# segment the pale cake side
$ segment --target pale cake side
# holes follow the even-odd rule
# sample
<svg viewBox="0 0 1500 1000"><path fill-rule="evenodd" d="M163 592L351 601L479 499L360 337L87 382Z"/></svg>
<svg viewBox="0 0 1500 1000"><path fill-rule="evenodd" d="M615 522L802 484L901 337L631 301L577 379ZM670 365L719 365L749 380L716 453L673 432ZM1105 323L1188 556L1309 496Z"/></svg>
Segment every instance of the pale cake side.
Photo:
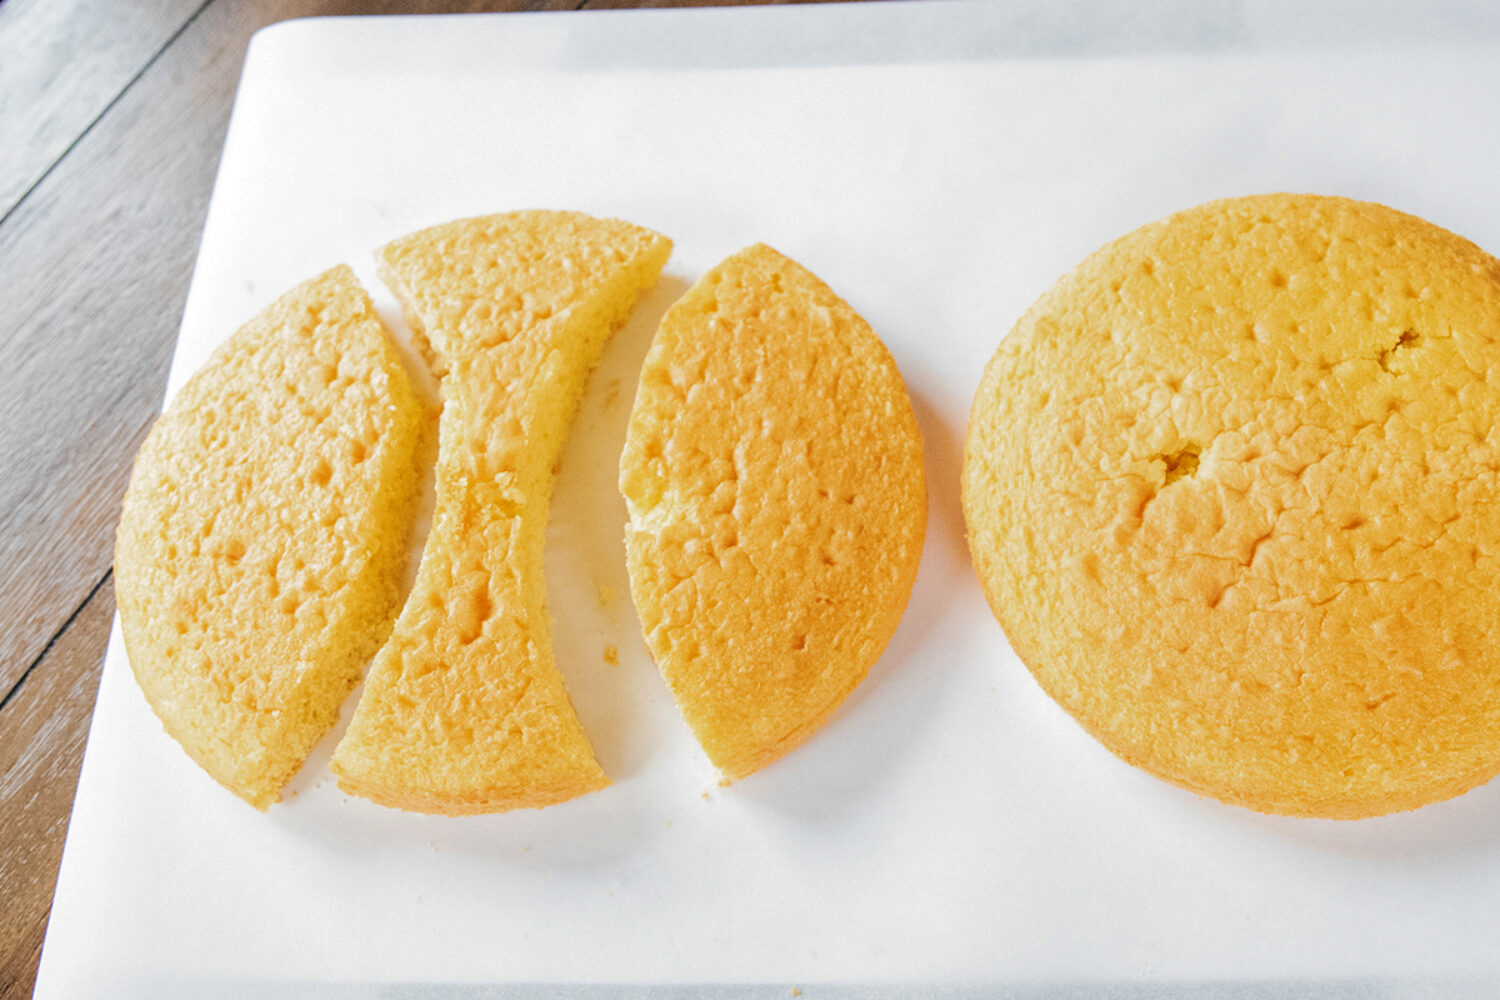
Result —
<svg viewBox="0 0 1500 1000"><path fill-rule="evenodd" d="M352 723L336 751L332 765L344 789L392 807L449 814L488 812L557 803L608 785L578 720L552 655L543 573L544 534L554 466L589 373L610 333L623 321L639 293L654 283L670 252L670 241L642 227L573 213L533 211L462 220L416 233L387 245L380 253L381 267L443 379L434 522L413 588L389 642L376 657Z"/></svg>
<svg viewBox="0 0 1500 1000"><path fill-rule="evenodd" d="M117 535L115 588L129 661L144 693L168 732L219 782L257 808L267 809L334 721L364 666L388 633L397 606L419 476L414 460L424 409L414 396L393 344L351 271L341 266L289 292L232 336L182 389L150 432L136 461Z"/></svg>
<svg viewBox="0 0 1500 1000"><path fill-rule="evenodd" d="M1002 343L978 386L966 446L963 495L976 571L1010 642L1044 689L1117 755L1196 792L1266 812L1347 819L1404 810L1458 794L1500 772L1500 447L1494 431L1500 401L1500 263L1471 243L1422 220L1378 205L1316 196L1274 195L1210 203L1143 228L1100 250L1043 296Z"/></svg>
<svg viewBox="0 0 1500 1000"><path fill-rule="evenodd" d="M807 739L862 680L886 647L904 611L919 563L925 529L926 499L920 435L905 387L893 359L868 324L811 272L768 247L759 244L730 257L707 274L664 317L643 366L621 464L621 490L628 503L627 556L631 588L650 650L688 723L712 762L729 778L739 778L767 765Z"/></svg>

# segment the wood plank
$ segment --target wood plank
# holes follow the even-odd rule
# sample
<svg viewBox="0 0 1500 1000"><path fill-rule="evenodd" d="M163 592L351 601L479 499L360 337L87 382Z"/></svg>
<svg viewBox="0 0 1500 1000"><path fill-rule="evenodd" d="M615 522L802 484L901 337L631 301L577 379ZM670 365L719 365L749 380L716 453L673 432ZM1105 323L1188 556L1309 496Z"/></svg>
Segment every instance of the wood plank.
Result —
<svg viewBox="0 0 1500 1000"><path fill-rule="evenodd" d="M0 627L0 695L10 689L111 563L113 532L133 453L158 409L245 47L255 29L289 17L398 10L423 13L484 8L543 9L558 3L362 3L319 0L261 0L257 2L217 2L206 8L0 225L0 347L9 361L0 372Z"/></svg>
<svg viewBox="0 0 1500 1000"><path fill-rule="evenodd" d="M747 3L743 0L583 0L576 8L582 10L613 10L617 9L713 7L795 4L837 2L849 2L849 0L756 0L752 3Z"/></svg>
<svg viewBox="0 0 1500 1000"><path fill-rule="evenodd" d="M6 138L0 146L0 219L7 213L201 7L204 0L135 0L129 4L111 0L6 0L0 4L0 134Z"/></svg>
<svg viewBox="0 0 1500 1000"><path fill-rule="evenodd" d="M111 578L105 578L36 665L26 684L0 710L0 884L5 902L0 913L0 1000L30 997L99 678L99 670L115 607Z"/></svg>

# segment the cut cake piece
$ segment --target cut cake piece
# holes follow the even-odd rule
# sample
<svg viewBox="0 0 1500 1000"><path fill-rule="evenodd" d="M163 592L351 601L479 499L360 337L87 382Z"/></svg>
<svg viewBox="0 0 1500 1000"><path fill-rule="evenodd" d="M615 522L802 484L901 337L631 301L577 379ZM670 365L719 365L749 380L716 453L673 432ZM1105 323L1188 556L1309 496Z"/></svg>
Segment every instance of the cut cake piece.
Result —
<svg viewBox="0 0 1500 1000"><path fill-rule="evenodd" d="M690 727L713 763L729 778L743 777L780 757L810 736L863 679L890 641L905 608L919 564L925 529L926 499L920 434L905 387L892 357L866 322L811 272L767 246L757 244L720 263L666 313L645 360L621 464L620 487L628 503L627 558L632 593L651 652Z"/></svg>
<svg viewBox="0 0 1500 1000"><path fill-rule="evenodd" d="M188 382L153 427L137 458L117 534L114 582L128 657L139 684L167 731L219 782L258 809L267 809L334 721L361 671L388 633L399 602L399 586L420 479L415 461L423 413L391 340L349 268L341 266L296 288L237 331Z"/></svg>
<svg viewBox="0 0 1500 1000"><path fill-rule="evenodd" d="M345 790L389 806L423 812L463 814L553 805L609 784L581 727L553 658L543 576L544 533L555 464L589 372L613 329L623 321L640 292L654 283L671 250L670 240L639 226L574 213L530 211L455 221L398 239L379 252L383 272L443 382L434 521L413 588L389 642L377 656L349 729L335 752L333 768Z"/></svg>

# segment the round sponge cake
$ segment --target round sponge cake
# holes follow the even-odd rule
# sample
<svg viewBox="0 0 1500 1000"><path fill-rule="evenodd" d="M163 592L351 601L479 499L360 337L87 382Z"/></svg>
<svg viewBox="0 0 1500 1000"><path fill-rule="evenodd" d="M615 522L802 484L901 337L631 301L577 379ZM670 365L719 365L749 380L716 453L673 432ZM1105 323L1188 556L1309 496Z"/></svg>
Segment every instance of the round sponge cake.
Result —
<svg viewBox="0 0 1500 1000"><path fill-rule="evenodd" d="M868 324L811 272L767 246L755 245L721 262L666 313L644 363L621 463L621 489L631 510L626 547L631 589L649 647L685 718L712 762L729 778L740 778L776 760L809 737L860 682L884 650L904 611L921 557L926 509L921 440L911 405L893 359Z"/></svg>
<svg viewBox="0 0 1500 1000"><path fill-rule="evenodd" d="M1461 793L1500 772L1500 436L1500 263L1469 242L1422 220L1379 205L1315 196L1271 195L1210 203L1140 229L1097 252L1043 296L1002 343L977 389L965 451L963 497L974 563L992 608L1016 650L1045 690L1115 754L1191 790L1264 812L1349 819L1409 809Z"/></svg>

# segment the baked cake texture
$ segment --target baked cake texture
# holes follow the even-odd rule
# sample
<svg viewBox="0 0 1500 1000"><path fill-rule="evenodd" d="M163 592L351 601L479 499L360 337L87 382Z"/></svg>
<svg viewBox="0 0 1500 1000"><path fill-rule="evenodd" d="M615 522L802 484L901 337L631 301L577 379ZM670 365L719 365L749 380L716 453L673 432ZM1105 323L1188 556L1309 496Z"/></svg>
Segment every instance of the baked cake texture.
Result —
<svg viewBox="0 0 1500 1000"><path fill-rule="evenodd" d="M338 717L339 709L388 631L396 610L420 476L415 461L423 414L387 332L351 272L342 266L294 289L234 334L181 390L150 432L137 457L116 539L115 588L128 658L143 691L168 732L220 783L260 810L268 807Z"/></svg>
<svg viewBox="0 0 1500 1000"><path fill-rule="evenodd" d="M379 254L383 276L402 301L407 318L442 379L435 517L413 587L389 641L376 657L350 726L336 750L332 765L344 789L386 805L417 811L456 814L547 806L607 785L553 660L543 574L544 535L554 466L590 371L612 330L623 321L639 293L654 283L670 252L670 240L631 224L574 213L534 211L467 219L427 229L390 243Z"/></svg>
<svg viewBox="0 0 1500 1000"><path fill-rule="evenodd" d="M1387 207L1337 198L1282 194L1212 202L1142 228L1098 251L1044 295L1003 341L978 387L965 449L963 497L975 567L996 617L1043 689L1119 757L1196 792L1259 811L1349 819L1409 809L1459 794L1500 772L1500 440L1500 262L1457 235Z"/></svg>
<svg viewBox="0 0 1500 1000"><path fill-rule="evenodd" d="M767 765L807 739L862 680L887 645L906 606L921 555L927 509L920 437L906 389L893 359L866 322L812 273L769 247L757 244L716 266L666 313L644 363L621 463L620 487L628 503L627 558L632 594L652 654L690 727L711 760L727 778L739 778Z"/></svg>

